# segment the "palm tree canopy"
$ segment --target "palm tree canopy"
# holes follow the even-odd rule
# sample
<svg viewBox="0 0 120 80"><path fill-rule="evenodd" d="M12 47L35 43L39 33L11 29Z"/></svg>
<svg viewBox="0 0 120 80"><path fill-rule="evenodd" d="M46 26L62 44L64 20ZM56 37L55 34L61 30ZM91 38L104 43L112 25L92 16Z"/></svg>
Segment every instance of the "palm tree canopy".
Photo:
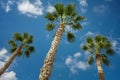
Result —
<svg viewBox="0 0 120 80"><path fill-rule="evenodd" d="M110 61L109 61L107 56L110 56L108 55L112 56L115 52L112 46L112 45L111 41L106 38L106 37L101 35L97 35L94 37L87 37L86 40L86 44L82 45L82 50L87 51L91 53L92 53L88 60L88 63L91 64L95 61L94 60L93 58L95 57L96 52L102 53L100 54L101 56L101 60L105 65L109 66L110 65Z"/></svg>
<svg viewBox="0 0 120 80"><path fill-rule="evenodd" d="M51 13L49 12L46 13L45 18L49 20L50 21L46 26L46 30L49 31L53 31L51 30L55 29L55 21L59 21L60 24L64 24L65 28L69 25L73 30L78 30L82 29L82 27L80 23L80 21L82 21L86 18L83 16L79 15L76 11L76 6L72 3L67 5L61 4L63 3L59 3L54 5L55 9L55 11ZM68 31L66 35L68 41L71 42L75 41L75 37L72 32Z"/></svg>
<svg viewBox="0 0 120 80"><path fill-rule="evenodd" d="M25 56L28 57L30 56L30 53L34 52L34 47L30 45L33 43L33 36L28 34L28 33L21 34L19 33L15 33L13 37L13 40L9 40L8 42L10 46L10 52L12 53L21 45L23 45L23 47L18 56L24 55L23 54L23 52Z"/></svg>

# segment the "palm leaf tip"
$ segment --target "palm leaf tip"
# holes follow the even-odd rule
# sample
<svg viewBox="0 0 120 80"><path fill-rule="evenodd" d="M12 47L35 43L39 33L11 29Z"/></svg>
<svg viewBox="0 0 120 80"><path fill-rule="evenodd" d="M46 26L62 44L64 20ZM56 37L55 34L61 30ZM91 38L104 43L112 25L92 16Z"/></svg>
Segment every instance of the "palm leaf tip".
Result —
<svg viewBox="0 0 120 80"><path fill-rule="evenodd" d="M75 7L76 9L75 4L71 3L72 4L68 4L66 7L66 14L70 16L72 16L72 15L75 11Z"/></svg>
<svg viewBox="0 0 120 80"><path fill-rule="evenodd" d="M85 17L83 16L78 15L74 20L74 22L76 22L81 21L85 19Z"/></svg>
<svg viewBox="0 0 120 80"><path fill-rule="evenodd" d="M46 26L46 30L48 31L52 31L55 27L56 26L52 23L48 23Z"/></svg>
<svg viewBox="0 0 120 80"><path fill-rule="evenodd" d="M75 30L79 30L83 28L82 27L80 23L74 23L76 24L72 24L72 28Z"/></svg>
<svg viewBox="0 0 120 80"><path fill-rule="evenodd" d="M102 61L105 65L110 66L110 62L105 54L103 54L101 55Z"/></svg>
<svg viewBox="0 0 120 80"><path fill-rule="evenodd" d="M94 61L94 59L91 55L91 57L89 57L88 62L88 64L92 65Z"/></svg>
<svg viewBox="0 0 120 80"><path fill-rule="evenodd" d="M85 45L82 45L82 50L87 51L88 49L89 48Z"/></svg>
<svg viewBox="0 0 120 80"><path fill-rule="evenodd" d="M16 41L22 41L23 39L22 35L19 33L15 33L13 37Z"/></svg>
<svg viewBox="0 0 120 80"><path fill-rule="evenodd" d="M46 18L51 21L54 21L56 19L57 15L58 14L49 13L49 12L45 15L45 19Z"/></svg>
<svg viewBox="0 0 120 80"><path fill-rule="evenodd" d="M87 37L86 40L87 44L88 43L94 42L93 41L91 37Z"/></svg>
<svg viewBox="0 0 120 80"><path fill-rule="evenodd" d="M68 42L74 42L75 41L75 37L74 34L73 34L70 32L69 31L66 35Z"/></svg>
<svg viewBox="0 0 120 80"><path fill-rule="evenodd" d="M64 4L60 3L58 4L57 4L54 6L56 10L59 15L63 15L64 11Z"/></svg>
<svg viewBox="0 0 120 80"><path fill-rule="evenodd" d="M115 53L116 52L112 49L107 49L106 52L107 55L114 55Z"/></svg>

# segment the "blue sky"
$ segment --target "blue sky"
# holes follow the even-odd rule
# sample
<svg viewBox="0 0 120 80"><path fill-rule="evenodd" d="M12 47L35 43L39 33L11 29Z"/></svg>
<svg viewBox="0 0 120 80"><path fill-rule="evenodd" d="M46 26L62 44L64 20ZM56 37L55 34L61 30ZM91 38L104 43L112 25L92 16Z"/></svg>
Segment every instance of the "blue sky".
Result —
<svg viewBox="0 0 120 80"><path fill-rule="evenodd" d="M113 46L116 51L116 55L109 57L109 58L111 62L111 67L107 67L103 65L103 67L105 74L105 80L120 80L120 75L119 77L120 71L120 60L119 62L120 56L120 28L119 30L120 24L119 25L120 17L120 10L119 5L120 1L118 0L65 0L0 0L0 67L5 63L6 59L8 59L11 54L9 51L9 45L7 44L8 40L10 40L15 32L21 32L19 33L28 32L34 36L34 41L35 51L28 59L24 57L26 56L16 58L10 67L0 79L1 80L38 80L39 73L40 67L41 69L46 54L49 49L51 41L52 41L52 37L55 31L51 32L49 32L45 30L45 26L48 21L44 18L46 12L50 12L54 11L53 5L60 2L65 4L74 3L76 6L77 10L81 15L86 16L86 20L85 21L81 23L83 27L83 29L79 31L75 32L74 32L76 36L76 41L73 43L68 43L66 40L65 36L63 34L62 40L58 49L55 61L53 70L51 75L50 80L89 80L89 79L94 80L98 80L98 76L97 72L96 65L89 66L86 62L88 55L88 54L82 51L80 47L81 45L84 41L87 36L93 36L97 34L101 34L106 36L112 41L114 46ZM71 30L69 27L67 29Z"/></svg>

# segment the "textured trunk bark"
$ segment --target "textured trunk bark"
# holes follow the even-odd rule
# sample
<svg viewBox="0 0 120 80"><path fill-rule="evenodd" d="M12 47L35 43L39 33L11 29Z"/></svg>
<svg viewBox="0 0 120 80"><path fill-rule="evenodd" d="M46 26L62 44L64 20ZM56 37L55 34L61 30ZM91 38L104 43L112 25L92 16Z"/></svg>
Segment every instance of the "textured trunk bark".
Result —
<svg viewBox="0 0 120 80"><path fill-rule="evenodd" d="M0 77L10 65L18 54L22 48L22 44L21 46L19 46L11 56L6 62L2 68L0 70Z"/></svg>
<svg viewBox="0 0 120 80"><path fill-rule="evenodd" d="M60 24L60 25L57 31L51 44L51 46L46 56L43 67L41 69L39 77L39 80L48 80L50 76L52 69L53 65L56 52L57 49L61 40L63 32L64 32L64 24Z"/></svg>
<svg viewBox="0 0 120 80"><path fill-rule="evenodd" d="M104 74L101 61L101 57L99 52L97 52L96 55L96 61L98 72L99 76L99 80L104 80Z"/></svg>

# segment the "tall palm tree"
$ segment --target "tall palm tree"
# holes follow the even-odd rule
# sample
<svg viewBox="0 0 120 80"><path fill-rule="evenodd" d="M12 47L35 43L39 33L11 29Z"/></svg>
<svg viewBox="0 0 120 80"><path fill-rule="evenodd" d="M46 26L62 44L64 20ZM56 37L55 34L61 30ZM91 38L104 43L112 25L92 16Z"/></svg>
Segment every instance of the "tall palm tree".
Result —
<svg viewBox="0 0 120 80"><path fill-rule="evenodd" d="M111 41L106 38L107 37L100 35L95 36L94 38L92 37L87 37L86 40L86 45L85 43L82 47L83 50L89 52L91 54L89 58L88 57L88 62L89 64L93 64L94 60L96 60L96 63L98 71L99 76L99 80L104 80L104 74L102 66L102 64L104 64L108 66L110 65L110 63L108 59L108 56L110 56L114 54L114 52Z"/></svg>
<svg viewBox="0 0 120 80"><path fill-rule="evenodd" d="M85 19L85 17L78 15L76 11L75 5L71 3L72 4L68 4L66 7L64 4L61 3L55 4L54 8L57 10L51 13L48 12L45 17L46 18L51 22L47 24L46 29L49 31L53 31L51 30L55 29L55 23L59 23L58 25L58 29L55 34L49 50L47 54L43 65L41 69L40 75L39 76L39 80L48 80L50 76L53 65L56 52L57 49L61 40L62 36L65 31L66 26L68 26L68 25L72 28L74 29L72 30L80 30L82 28L80 22L81 21ZM74 34L70 31L68 30L66 33L67 40L70 42L72 42L76 39L75 38Z"/></svg>
<svg viewBox="0 0 120 80"><path fill-rule="evenodd" d="M20 56L25 55L27 57L31 56L30 55L30 52L31 54L34 50L34 47L30 44L33 43L33 36L32 35L28 35L28 33L24 33L23 35L19 33L15 33L13 37L13 40L9 40L8 42L10 46L10 51L12 54L9 59L8 59L4 65L0 70L0 77L10 65L16 57L16 56Z"/></svg>

